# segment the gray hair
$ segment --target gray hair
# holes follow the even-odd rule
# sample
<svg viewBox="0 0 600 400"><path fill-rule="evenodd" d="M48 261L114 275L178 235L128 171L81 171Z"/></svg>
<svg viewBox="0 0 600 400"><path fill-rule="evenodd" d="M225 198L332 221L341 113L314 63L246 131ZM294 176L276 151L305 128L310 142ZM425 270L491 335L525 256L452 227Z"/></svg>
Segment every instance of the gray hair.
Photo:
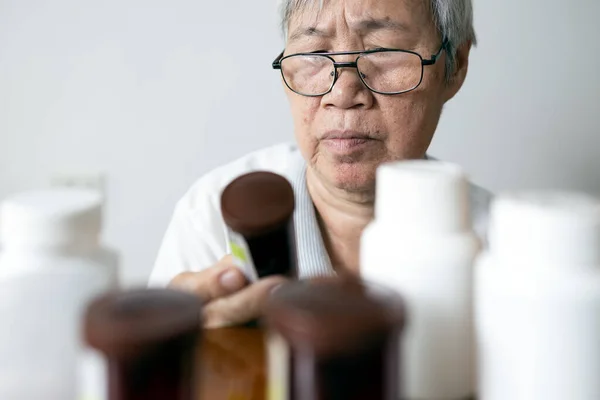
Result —
<svg viewBox="0 0 600 400"><path fill-rule="evenodd" d="M455 58L457 49L462 45L470 41L475 46L477 41L473 23L473 11L472 0L428 0L433 14L434 22L442 37L447 40L446 77L449 78L454 70L455 66ZM280 0L281 4L280 12L281 12L282 29L285 37L287 36L287 30L288 24L293 14L297 11L315 0ZM321 8L324 0L319 0Z"/></svg>

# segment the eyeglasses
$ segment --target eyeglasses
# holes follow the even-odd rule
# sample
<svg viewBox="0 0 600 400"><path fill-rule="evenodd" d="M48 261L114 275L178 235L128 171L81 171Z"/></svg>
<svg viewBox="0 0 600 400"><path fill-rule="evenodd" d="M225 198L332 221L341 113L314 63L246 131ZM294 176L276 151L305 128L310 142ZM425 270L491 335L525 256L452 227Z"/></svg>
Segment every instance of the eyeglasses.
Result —
<svg viewBox="0 0 600 400"><path fill-rule="evenodd" d="M412 91L420 85L423 79L424 67L435 64L442 52L446 48L448 41L444 40L438 52L429 59L423 59L421 55L412 51L386 48L362 51L315 53L301 53L283 56L283 51L272 64L273 69L281 70L282 77L288 88L297 94L310 97L323 96L331 91L339 76L338 68L356 68L360 79L368 89L376 93L386 95L396 95ZM336 62L332 56L358 55L354 62Z"/></svg>

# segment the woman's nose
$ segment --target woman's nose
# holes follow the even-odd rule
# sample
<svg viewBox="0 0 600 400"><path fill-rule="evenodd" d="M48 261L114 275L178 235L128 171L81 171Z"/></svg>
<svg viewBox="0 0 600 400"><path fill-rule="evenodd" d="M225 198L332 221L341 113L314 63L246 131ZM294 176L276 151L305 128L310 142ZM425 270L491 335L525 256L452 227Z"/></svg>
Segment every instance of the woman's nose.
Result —
<svg viewBox="0 0 600 400"><path fill-rule="evenodd" d="M371 107L373 103L373 94L364 84L359 77L357 69L354 62L345 62L336 67L336 72L337 76L333 87L331 91L323 97L323 101L324 105L346 109L362 107L367 108Z"/></svg>

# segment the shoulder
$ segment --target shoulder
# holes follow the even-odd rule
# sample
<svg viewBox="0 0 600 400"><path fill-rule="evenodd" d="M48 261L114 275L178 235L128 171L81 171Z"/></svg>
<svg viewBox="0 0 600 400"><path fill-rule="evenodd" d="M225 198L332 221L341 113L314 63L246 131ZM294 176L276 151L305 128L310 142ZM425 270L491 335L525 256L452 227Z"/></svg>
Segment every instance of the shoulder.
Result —
<svg viewBox="0 0 600 400"><path fill-rule="evenodd" d="M220 208L220 195L224 188L235 178L246 173L260 170L274 172L287 177L297 165L301 165L303 161L296 147L289 144L281 144L253 152L212 170L205 174L194 183L178 202L160 247L150 279L150 285L165 285L177 274L186 271L198 271L211 266L228 253L228 247L226 231Z"/></svg>
<svg viewBox="0 0 600 400"><path fill-rule="evenodd" d="M179 201L176 207L175 213L186 220L200 236L210 236L205 240L211 240L218 253L217 257L223 256L227 250L227 245L225 235L225 228L220 208L220 197L222 192L231 181L244 174L256 171L267 171L277 173L289 179L292 173L303 160L298 149L295 145L285 143L272 146L252 152L214 169L206 173L195 182Z"/></svg>
<svg viewBox="0 0 600 400"><path fill-rule="evenodd" d="M492 192L470 181L469 184L469 198L472 224L474 229L477 234L486 244L487 240L487 234L489 210L494 196ZM440 160L427 154L426 158L433 161L438 161Z"/></svg>
<svg viewBox="0 0 600 400"><path fill-rule="evenodd" d="M474 183L470 182L470 198L472 207L481 211L488 209L494 197L493 193L489 190L485 188Z"/></svg>
<svg viewBox="0 0 600 400"><path fill-rule="evenodd" d="M303 162L299 151L294 144L282 143L252 152L214 169L206 173L194 183L180 201L178 206L192 212L203 208L209 205L216 206L222 191L232 180L244 174L256 171L268 171L280 174L288 178L296 166Z"/></svg>
<svg viewBox="0 0 600 400"><path fill-rule="evenodd" d="M493 200L494 196L492 192L484 188L473 183L470 183L470 195L471 217L474 230L482 240L485 246L487 243L487 236L489 217L490 206Z"/></svg>

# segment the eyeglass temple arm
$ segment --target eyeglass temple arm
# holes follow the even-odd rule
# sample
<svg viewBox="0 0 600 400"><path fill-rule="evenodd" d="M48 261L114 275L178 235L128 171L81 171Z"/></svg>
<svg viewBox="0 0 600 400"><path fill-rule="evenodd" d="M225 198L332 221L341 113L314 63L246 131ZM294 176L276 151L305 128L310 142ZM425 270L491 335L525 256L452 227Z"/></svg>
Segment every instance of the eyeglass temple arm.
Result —
<svg viewBox="0 0 600 400"><path fill-rule="evenodd" d="M286 50L282 51L278 57L273 61L272 66L273 69L281 69L281 60L283 57L285 51Z"/></svg>
<svg viewBox="0 0 600 400"><path fill-rule="evenodd" d="M440 48L436 54L432 55L430 59L424 60L422 60L422 64L423 66L436 64L435 63L441 54L443 50L447 47L448 43L448 38L444 39Z"/></svg>

